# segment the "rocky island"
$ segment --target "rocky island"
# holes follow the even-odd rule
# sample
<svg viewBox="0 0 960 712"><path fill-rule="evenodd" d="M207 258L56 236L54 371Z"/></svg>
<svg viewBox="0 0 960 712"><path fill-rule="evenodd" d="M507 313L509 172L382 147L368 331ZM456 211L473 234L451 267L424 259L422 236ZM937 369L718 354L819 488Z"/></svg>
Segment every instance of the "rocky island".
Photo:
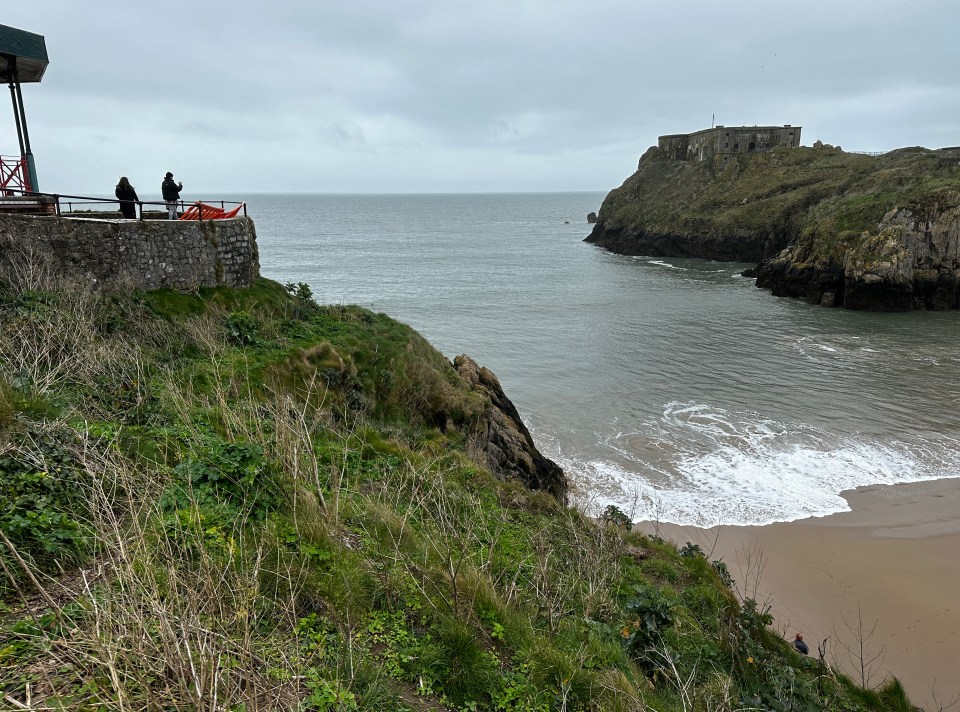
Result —
<svg viewBox="0 0 960 712"><path fill-rule="evenodd" d="M800 133L778 141L754 127L754 135L769 136L767 146L753 141L725 150L719 126L705 140L698 134L666 136L642 155L636 172L606 196L588 241L618 253L756 262L757 286L770 289L774 295L798 297L823 306L870 310L953 309L960 307L960 148L939 149L903 148L881 155L855 154L818 142L812 147L789 145Z"/></svg>

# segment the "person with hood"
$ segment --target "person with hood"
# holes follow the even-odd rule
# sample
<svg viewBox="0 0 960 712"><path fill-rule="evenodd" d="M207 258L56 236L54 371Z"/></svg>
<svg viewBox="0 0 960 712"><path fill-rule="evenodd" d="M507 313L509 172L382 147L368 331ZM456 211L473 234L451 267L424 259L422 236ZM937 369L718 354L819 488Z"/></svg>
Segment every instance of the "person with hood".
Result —
<svg viewBox="0 0 960 712"><path fill-rule="evenodd" d="M177 205L183 186L182 182L174 183L172 172L167 172L161 186L162 196L168 211L168 216L170 220L174 220L178 219L177 212Z"/></svg>
<svg viewBox="0 0 960 712"><path fill-rule="evenodd" d="M134 188L130 183L127 177L122 176L119 181L115 189L115 195L119 202L119 209L125 219L136 219L136 203L139 203L139 198Z"/></svg>

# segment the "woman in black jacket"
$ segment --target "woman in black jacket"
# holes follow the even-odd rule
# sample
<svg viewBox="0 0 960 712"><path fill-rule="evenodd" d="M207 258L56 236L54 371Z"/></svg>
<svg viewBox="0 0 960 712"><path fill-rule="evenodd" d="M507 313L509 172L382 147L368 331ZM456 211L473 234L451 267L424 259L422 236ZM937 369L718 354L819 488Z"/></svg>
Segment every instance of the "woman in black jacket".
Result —
<svg viewBox="0 0 960 712"><path fill-rule="evenodd" d="M120 211L125 219L136 219L136 210L135 203L140 201L134 188L126 177L121 177L115 189L115 195L119 202Z"/></svg>

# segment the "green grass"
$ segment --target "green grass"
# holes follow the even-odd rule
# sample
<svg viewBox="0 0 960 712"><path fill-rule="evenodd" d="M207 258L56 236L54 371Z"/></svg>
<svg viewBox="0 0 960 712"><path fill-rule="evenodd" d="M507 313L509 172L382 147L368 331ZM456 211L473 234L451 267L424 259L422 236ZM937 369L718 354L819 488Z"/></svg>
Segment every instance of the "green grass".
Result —
<svg viewBox="0 0 960 712"><path fill-rule="evenodd" d="M355 307L323 307L313 303L307 287L260 281L252 289L101 297L83 293L25 292L8 283L0 316L18 329L0 332L0 431L6 459L0 460L0 525L9 540L0 545L0 661L2 693L17 702L80 710L208 708L214 697L222 709L383 710L672 710L736 708L854 710L910 709L895 687L868 693L840 675L823 677L770 630L764 612L738 600L702 553L649 539L611 521L596 521L550 496L495 477L469 456L486 401L468 390L447 361L414 331L388 317ZM43 338L45 323L75 337L51 354ZM57 403L52 411L27 406L33 402ZM10 372L13 361L35 368Z"/></svg>

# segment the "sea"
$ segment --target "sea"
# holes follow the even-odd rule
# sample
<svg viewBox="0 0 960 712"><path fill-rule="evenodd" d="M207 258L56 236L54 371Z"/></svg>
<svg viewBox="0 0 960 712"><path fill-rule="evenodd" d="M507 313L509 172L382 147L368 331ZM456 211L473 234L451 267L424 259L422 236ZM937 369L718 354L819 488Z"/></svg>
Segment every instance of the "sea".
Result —
<svg viewBox="0 0 960 712"><path fill-rule="evenodd" d="M614 504L634 519L704 526L723 524L757 525L825 515L849 509L840 492L857 487L960 476L960 312L871 313L822 308L760 290L740 272L752 265L701 260L616 255L583 241L590 229L585 215L600 208L603 192L570 193L382 195L253 195L245 197L257 230L262 275L281 282L306 282L320 304L358 304L413 326L449 359L464 352L496 373L543 453L563 466L578 501L593 512Z"/></svg>

